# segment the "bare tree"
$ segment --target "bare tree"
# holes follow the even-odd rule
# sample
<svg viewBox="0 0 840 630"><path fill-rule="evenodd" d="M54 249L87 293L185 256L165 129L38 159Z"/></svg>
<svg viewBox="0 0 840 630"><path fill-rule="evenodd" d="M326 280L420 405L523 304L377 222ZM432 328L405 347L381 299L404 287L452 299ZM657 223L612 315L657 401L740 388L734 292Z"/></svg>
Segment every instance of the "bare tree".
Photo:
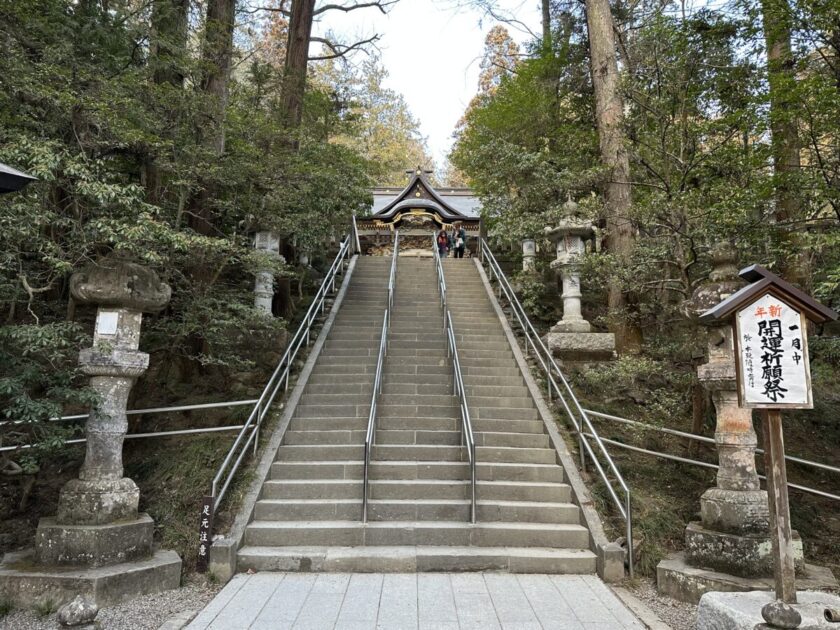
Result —
<svg viewBox="0 0 840 630"><path fill-rule="evenodd" d="M287 11L283 6L279 9L290 16L289 37L284 71L283 112L285 123L292 132L299 127L302 118L308 61L316 59L330 59L342 57L373 43L378 39L378 35L350 44L342 44L331 39L312 36L313 23L319 17L331 11L349 12L364 9L375 8L384 13L399 0L376 0L367 2L335 3L325 4L316 8L316 0L292 0L291 10ZM309 52L310 45L313 41L323 43L331 54L314 57L310 57ZM296 140L292 138L292 143L296 145Z"/></svg>

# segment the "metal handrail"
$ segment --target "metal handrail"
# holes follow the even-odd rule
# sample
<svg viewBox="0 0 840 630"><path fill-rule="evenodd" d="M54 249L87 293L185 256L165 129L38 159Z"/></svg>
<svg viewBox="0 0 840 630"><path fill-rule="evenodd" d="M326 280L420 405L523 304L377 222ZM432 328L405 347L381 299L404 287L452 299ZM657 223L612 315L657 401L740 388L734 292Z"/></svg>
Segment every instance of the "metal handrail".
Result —
<svg viewBox="0 0 840 630"><path fill-rule="evenodd" d="M127 415L136 415L166 413L201 409L224 408L237 406L252 405L257 402L257 399L248 399L246 400L230 401L203 403L165 407L128 410L124 413ZM87 413L48 418L49 422L69 421L87 419L91 414ZM9 420L7 421L0 421L0 426L10 425L27 424L28 422L24 420Z"/></svg>
<svg viewBox="0 0 840 630"><path fill-rule="evenodd" d="M654 431L705 443L716 443L714 438L645 423L587 409L586 413L594 417L600 418L627 425L636 426L644 430ZM840 473L840 468L822 463L786 455L784 459L798 464L808 466L835 473ZM640 449L642 452L672 460L709 467L718 467L712 464L652 450ZM834 499L840 500L840 496L828 493L805 486L789 484L790 487L810 493ZM605 443L614 443L622 447L626 446L631 451L640 447L632 447L623 443L602 438ZM760 455L764 453L763 449L755 448L755 454Z"/></svg>
<svg viewBox="0 0 840 630"><path fill-rule="evenodd" d="M369 471L372 449L374 443L378 400L382 390L382 374L385 357L387 353L388 332L390 325L390 310L385 308L382 325L378 355L366 434L364 446L363 487L363 495L362 518L363 522L367 522L368 514L369 484Z"/></svg>
<svg viewBox="0 0 840 630"><path fill-rule="evenodd" d="M632 579L634 574L632 529L631 493L612 457L608 452L604 443L571 388L567 380L532 324L486 241L481 238L481 248L482 256L498 285L499 298L504 294L510 305L514 317L525 337L525 349L526 355L532 350L544 373L549 400L556 396L570 421L578 438L581 467L585 468L587 452L620 515L625 519L628 568L629 575ZM599 452L606 462L624 498L619 497L608 474L604 469L589 441L594 441ZM567 401L567 396L572 401L573 409Z"/></svg>
<svg viewBox="0 0 840 630"><path fill-rule="evenodd" d="M606 438L601 438L604 442L610 444L619 448L653 456L672 461L713 469L718 469L720 465L712 463L701 461L661 452L630 445L619 441ZM823 491L817 489L788 482L789 488L826 498L840 501L840 496ZM757 478L766 480L766 476L759 474Z"/></svg>
<svg viewBox="0 0 840 630"><path fill-rule="evenodd" d="M343 263L350 254L350 240L353 235L349 235L342 241L338 253L314 297L312 302L299 327L287 346L286 350L265 386L254 407L219 468L212 481L210 498L212 503L212 511L215 515L234 476L251 446L255 454L258 447L260 427L281 387L287 392L292 366L300 349L304 344L309 345L311 328L319 312L323 314L325 310L325 300L328 294L335 292L335 279L343 268Z"/></svg>
<svg viewBox="0 0 840 630"><path fill-rule="evenodd" d="M387 307L384 312L375 374L364 447L363 482L362 521L367 523L368 515L369 485L369 472L372 449L375 442L376 423L378 399L382 392L382 376L385 357L387 356L388 336L390 325L390 315L394 299L397 263L399 244L399 231L396 230L387 291Z"/></svg>
<svg viewBox="0 0 840 630"><path fill-rule="evenodd" d="M439 253L435 244L433 248L444 321L444 329L447 339L447 354L452 358L453 368L453 383L454 395L459 397L462 444L466 447L469 459L471 496L470 503L470 519L471 523L476 523L476 448L466 390L463 379L451 313L446 302L446 287L445 278Z"/></svg>
<svg viewBox="0 0 840 630"><path fill-rule="evenodd" d="M361 254L361 248L356 218L355 213L352 216L352 231L353 243L355 246L355 254Z"/></svg>

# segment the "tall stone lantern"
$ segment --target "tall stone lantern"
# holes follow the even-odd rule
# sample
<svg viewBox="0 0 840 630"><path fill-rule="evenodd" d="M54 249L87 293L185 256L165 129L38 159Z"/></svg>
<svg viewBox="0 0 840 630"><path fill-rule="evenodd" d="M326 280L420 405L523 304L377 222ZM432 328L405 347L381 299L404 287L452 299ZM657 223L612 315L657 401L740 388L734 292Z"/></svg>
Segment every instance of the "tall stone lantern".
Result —
<svg viewBox="0 0 840 630"><path fill-rule="evenodd" d="M128 426L126 412L128 397L135 382L148 368L149 355L138 350L143 312L158 312L169 302L171 290L152 270L132 262L110 257L72 276L70 286L73 297L80 303L95 304L98 308L92 347L80 351L79 362L83 372L90 377L90 386L101 398L86 421L86 455L78 477L66 483L60 493L56 517L42 517L37 528L33 563L8 553L0 570L0 594L21 605L50 600L56 604L68 601L80 593L93 598L101 605L118 601L122 597L178 588L180 580L181 560L174 551L162 551L153 549L154 522L149 515L138 512L139 489L133 480L124 476L122 450Z"/></svg>
<svg viewBox="0 0 840 630"><path fill-rule="evenodd" d="M254 307L268 315L272 315L272 305L274 294L274 272L270 269L263 269L256 272L254 291ZM254 245L255 249L275 258L285 261L280 254L280 240L276 233L268 230L256 231L254 239Z"/></svg>
<svg viewBox="0 0 840 630"><path fill-rule="evenodd" d="M522 246L523 258L522 262L523 266L523 271L532 273L536 271L536 240L528 238L522 240Z"/></svg>
<svg viewBox="0 0 840 630"><path fill-rule="evenodd" d="M657 568L657 582L660 590L685 601L696 601L705 590L750 590L745 581L737 589L738 578L767 578L773 574L767 492L761 489L755 463L757 439L752 420L752 410L739 407L736 378L735 354L732 327L728 322L712 322L708 330L708 362L697 368L698 379L711 395L716 414L715 440L719 466L715 487L706 490L700 500L700 521L689 523L685 532L685 554L663 560ZM713 268L708 280L697 288L685 306L686 315L696 320L702 314L745 285L738 275L736 249L729 243L720 243L712 251ZM802 541L794 531L795 556L798 568L803 568ZM721 573L732 577L733 582L723 589Z"/></svg>
<svg viewBox="0 0 840 630"><path fill-rule="evenodd" d="M563 217L554 228L545 228L545 234L556 246L556 259L551 263L551 267L559 277L562 285L563 316L561 320L551 328L546 338L549 348L557 358L572 360L597 360L610 359L615 356L615 338L613 333L604 333L592 332L591 324L582 316L580 268L582 259L585 253L585 241L594 238L595 230L591 221L581 216L579 205L570 199L563 205Z"/></svg>

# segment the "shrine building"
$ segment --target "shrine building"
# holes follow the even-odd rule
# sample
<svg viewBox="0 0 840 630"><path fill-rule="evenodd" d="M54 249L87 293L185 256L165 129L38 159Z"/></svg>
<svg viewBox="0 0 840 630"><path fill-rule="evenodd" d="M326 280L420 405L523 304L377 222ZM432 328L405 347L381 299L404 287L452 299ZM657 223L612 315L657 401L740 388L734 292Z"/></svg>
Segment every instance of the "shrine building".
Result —
<svg viewBox="0 0 840 630"><path fill-rule="evenodd" d="M426 177L432 172L418 168L407 172L409 180L405 187L378 187L373 189L373 203L370 215L357 218L357 229L362 253L368 255L390 255L395 232L399 229L400 241L400 255L415 256L431 256L434 236L444 227L448 231L459 225L464 228L467 236L465 256L477 255L483 226L480 216L480 201L469 188L435 188Z"/></svg>

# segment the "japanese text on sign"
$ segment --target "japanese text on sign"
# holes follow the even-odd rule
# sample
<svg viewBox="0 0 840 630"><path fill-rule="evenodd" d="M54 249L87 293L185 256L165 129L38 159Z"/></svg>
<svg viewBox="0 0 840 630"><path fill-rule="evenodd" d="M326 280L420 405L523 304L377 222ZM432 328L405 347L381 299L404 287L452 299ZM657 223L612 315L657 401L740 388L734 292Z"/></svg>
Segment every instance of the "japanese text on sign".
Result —
<svg viewBox="0 0 840 630"><path fill-rule="evenodd" d="M809 404L809 369L804 344L803 322L799 312L775 296L768 294L738 312L736 318L739 349L740 375L744 404L770 406L803 406Z"/></svg>

